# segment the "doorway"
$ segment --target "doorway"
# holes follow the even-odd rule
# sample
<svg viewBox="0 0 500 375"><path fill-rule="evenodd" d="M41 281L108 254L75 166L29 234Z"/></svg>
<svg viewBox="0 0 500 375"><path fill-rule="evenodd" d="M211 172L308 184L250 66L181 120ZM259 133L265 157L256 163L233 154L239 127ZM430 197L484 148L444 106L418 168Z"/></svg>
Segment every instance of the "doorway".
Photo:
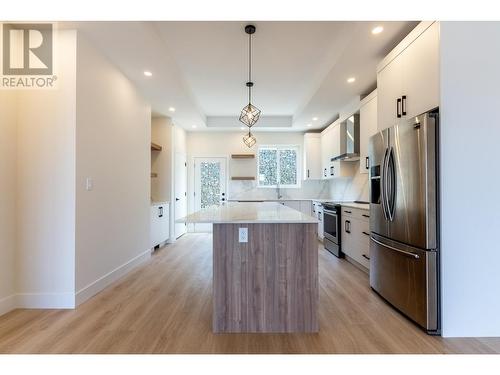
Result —
<svg viewBox="0 0 500 375"><path fill-rule="evenodd" d="M186 233L187 229L186 223L176 223L177 220L186 216L187 214L187 158L186 154L177 152L175 155L174 188L175 206L174 206L175 236L176 239Z"/></svg>
<svg viewBox="0 0 500 375"><path fill-rule="evenodd" d="M226 187L227 183L226 178L226 158L220 157L205 158L197 157L194 160L194 203L195 211L211 207L219 206L226 201ZM212 232L212 224L202 224L194 224L194 232Z"/></svg>

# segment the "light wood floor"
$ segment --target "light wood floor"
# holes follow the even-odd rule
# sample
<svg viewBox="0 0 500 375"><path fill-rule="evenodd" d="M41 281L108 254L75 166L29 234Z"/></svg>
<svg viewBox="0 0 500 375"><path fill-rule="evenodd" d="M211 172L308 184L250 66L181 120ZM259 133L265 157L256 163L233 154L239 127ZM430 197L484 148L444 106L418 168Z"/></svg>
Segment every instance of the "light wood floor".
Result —
<svg viewBox="0 0 500 375"><path fill-rule="evenodd" d="M212 312L212 269L211 236L207 234L189 234L181 238L176 244L167 246L155 254L151 260L74 310L17 310L0 317L0 353L7 353L500 353L500 338L482 339L446 339L428 336L384 302L369 288L367 275L345 261L337 259L320 247L320 332L316 334L232 334L216 335L211 332Z"/></svg>

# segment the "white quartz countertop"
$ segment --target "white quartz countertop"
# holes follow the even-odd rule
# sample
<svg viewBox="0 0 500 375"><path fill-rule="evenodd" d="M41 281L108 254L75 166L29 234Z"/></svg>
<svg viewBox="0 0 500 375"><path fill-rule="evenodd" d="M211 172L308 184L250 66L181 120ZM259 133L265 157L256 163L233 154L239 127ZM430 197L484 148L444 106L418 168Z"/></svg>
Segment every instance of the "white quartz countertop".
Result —
<svg viewBox="0 0 500 375"><path fill-rule="evenodd" d="M370 211L370 205L366 203L362 203L346 202L342 202L344 203L340 203L342 207L347 207L366 210Z"/></svg>
<svg viewBox="0 0 500 375"><path fill-rule="evenodd" d="M341 206L367 210L371 209L368 203L343 202L340 202L334 199L330 198L293 198L271 199L262 199L254 198L246 199L242 198L236 199L232 198L227 200L230 202L239 202L243 203L250 202L274 202L297 201L309 201L322 203L329 202L333 201L340 204Z"/></svg>
<svg viewBox="0 0 500 375"><path fill-rule="evenodd" d="M279 223L318 223L317 219L313 217L275 202L229 202L221 206L203 209L176 221L179 223L268 223L274 224Z"/></svg>
<svg viewBox="0 0 500 375"><path fill-rule="evenodd" d="M321 202L325 202L332 201L332 199L322 198L317 199L315 198L290 198L272 199L264 198L266 199L252 198L248 199L242 198L232 198L227 200L229 201L228 202L273 202L294 201L306 201Z"/></svg>

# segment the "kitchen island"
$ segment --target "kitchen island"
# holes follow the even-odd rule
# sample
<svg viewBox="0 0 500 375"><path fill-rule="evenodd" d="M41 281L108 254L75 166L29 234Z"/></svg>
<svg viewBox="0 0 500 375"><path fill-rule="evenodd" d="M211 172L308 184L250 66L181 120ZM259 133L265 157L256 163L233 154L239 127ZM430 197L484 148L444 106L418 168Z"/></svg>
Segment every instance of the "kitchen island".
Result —
<svg viewBox="0 0 500 375"><path fill-rule="evenodd" d="M262 203L228 203L218 207L208 208L194 213L178 221L190 223L213 223L213 332L218 333L265 332L318 332L318 266L317 219L275 202Z"/></svg>

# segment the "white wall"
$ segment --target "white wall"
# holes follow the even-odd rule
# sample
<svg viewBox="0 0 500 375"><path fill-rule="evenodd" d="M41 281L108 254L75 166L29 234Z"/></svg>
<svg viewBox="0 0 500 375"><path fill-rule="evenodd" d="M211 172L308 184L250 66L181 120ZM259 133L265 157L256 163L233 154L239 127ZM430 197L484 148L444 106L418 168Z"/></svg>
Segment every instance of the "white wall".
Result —
<svg viewBox="0 0 500 375"><path fill-rule="evenodd" d="M301 162L302 164L303 133L295 132L286 133L284 132L259 132L255 134L258 143L251 149L244 145L242 139L244 132L189 132L187 138L188 160L188 197L193 198L194 180L193 157L226 157L228 162L228 199L236 199L240 198L251 199L276 199L276 189L272 188L257 188L255 181L230 181L229 164L231 163L230 155L234 153L257 153L258 145L273 144L297 145L300 147L299 154L299 171L302 172ZM329 193L328 187L328 183L324 181L301 181L301 188L291 189L282 189L281 192L284 198L315 198L328 197ZM188 199L189 213L194 210L193 199ZM303 178L300 174L299 179Z"/></svg>
<svg viewBox="0 0 500 375"><path fill-rule="evenodd" d="M82 302L128 271L133 266L149 257L150 210L151 110L138 95L133 85L79 34L77 51L78 61L77 80L76 173L76 277L77 303ZM85 190L85 181L88 176L93 179L94 187L92 191Z"/></svg>
<svg viewBox="0 0 500 375"><path fill-rule="evenodd" d="M174 152L185 153L187 153L187 132L182 128L180 126L174 125L173 128L173 142Z"/></svg>
<svg viewBox="0 0 500 375"><path fill-rule="evenodd" d="M500 181L500 172L498 166L498 154L500 135L500 71L500 23L476 22L441 22L441 206L442 302L443 336L500 336L500 277L499 266L500 244L498 233L500 226L500 203L498 196Z"/></svg>
<svg viewBox="0 0 500 375"><path fill-rule="evenodd" d="M171 199L172 171L173 153L172 147L173 129L170 118L166 117L154 117L151 121L151 141L162 146L162 151L151 151L151 172L157 173L158 177L151 179L151 200L157 202L164 202L172 200Z"/></svg>
<svg viewBox="0 0 500 375"><path fill-rule="evenodd" d="M66 308L74 306L74 277L75 213L75 101L76 35L75 31L62 31L55 34L56 72L58 77L57 88L52 90L34 90L18 91L18 109L17 124L18 130L17 165L17 275L18 305L22 307Z"/></svg>
<svg viewBox="0 0 500 375"><path fill-rule="evenodd" d="M17 107L17 99L14 91L10 91L0 90L0 315L11 310L15 307L15 265L16 243L16 222L17 218L16 201L16 196L17 174L16 170L17 148L17 127L16 123Z"/></svg>

